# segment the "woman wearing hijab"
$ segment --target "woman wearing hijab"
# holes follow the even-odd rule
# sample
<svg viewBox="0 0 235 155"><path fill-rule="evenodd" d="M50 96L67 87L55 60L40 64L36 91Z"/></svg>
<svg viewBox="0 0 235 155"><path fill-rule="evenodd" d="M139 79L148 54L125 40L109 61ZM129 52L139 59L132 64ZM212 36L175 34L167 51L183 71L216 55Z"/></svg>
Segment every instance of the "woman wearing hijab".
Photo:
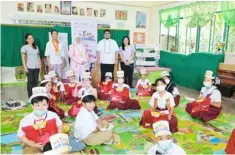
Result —
<svg viewBox="0 0 235 155"><path fill-rule="evenodd" d="M89 60L88 53L86 51L85 47L81 42L81 38L78 36L77 35L73 44L69 46L69 54L68 52L70 59L70 69L74 71L76 74L77 81L80 81L82 77L84 72L88 69L89 65Z"/></svg>

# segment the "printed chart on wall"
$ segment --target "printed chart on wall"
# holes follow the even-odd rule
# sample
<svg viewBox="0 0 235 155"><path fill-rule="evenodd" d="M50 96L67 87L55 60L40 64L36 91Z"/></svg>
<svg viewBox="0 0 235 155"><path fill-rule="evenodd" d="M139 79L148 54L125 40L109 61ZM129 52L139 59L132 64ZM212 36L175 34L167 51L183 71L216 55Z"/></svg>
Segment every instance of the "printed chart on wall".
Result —
<svg viewBox="0 0 235 155"><path fill-rule="evenodd" d="M72 21L71 25L72 39L74 41L75 41L77 36L79 36L81 39L83 44L84 44L90 58L90 63L91 63L95 62L96 58L96 54L97 38L97 21L95 20L82 20L82 19L80 20Z"/></svg>
<svg viewBox="0 0 235 155"><path fill-rule="evenodd" d="M145 44L145 33L141 32L134 32L133 35L133 40L134 44Z"/></svg>
<svg viewBox="0 0 235 155"><path fill-rule="evenodd" d="M68 50L68 34L66 33L58 33L58 39L61 44L62 42L65 52L64 50L65 54L65 66L64 71L62 76L64 76L61 78L66 79L65 72L69 70L69 65ZM49 31L49 40L51 40L51 34Z"/></svg>

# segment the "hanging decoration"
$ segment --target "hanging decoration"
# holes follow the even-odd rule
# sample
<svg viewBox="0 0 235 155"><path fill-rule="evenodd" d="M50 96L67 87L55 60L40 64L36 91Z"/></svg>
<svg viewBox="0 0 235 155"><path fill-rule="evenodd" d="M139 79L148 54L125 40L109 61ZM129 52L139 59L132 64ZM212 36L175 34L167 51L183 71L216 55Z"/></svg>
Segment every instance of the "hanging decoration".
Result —
<svg viewBox="0 0 235 155"><path fill-rule="evenodd" d="M182 10L184 15L184 19L186 19L187 24L185 25L189 28L198 27L202 27L206 25L211 21L215 14L215 13L218 9L218 2L210 2L201 1L193 3L184 6L184 8Z"/></svg>
<svg viewBox="0 0 235 155"><path fill-rule="evenodd" d="M235 1L222 1L221 3L220 1L221 9L221 13L223 18L227 25L231 26L235 26Z"/></svg>
<svg viewBox="0 0 235 155"><path fill-rule="evenodd" d="M174 7L176 8L171 8L163 10L161 10L159 11L160 15L160 20L161 24L162 24L167 28L176 26L179 22L180 17L180 13L181 7Z"/></svg>

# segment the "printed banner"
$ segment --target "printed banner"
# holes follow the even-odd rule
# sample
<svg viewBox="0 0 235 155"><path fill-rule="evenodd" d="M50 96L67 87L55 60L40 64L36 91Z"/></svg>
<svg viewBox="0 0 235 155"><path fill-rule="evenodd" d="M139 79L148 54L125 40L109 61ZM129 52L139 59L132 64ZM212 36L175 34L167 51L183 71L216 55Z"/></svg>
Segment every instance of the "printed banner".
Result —
<svg viewBox="0 0 235 155"><path fill-rule="evenodd" d="M66 33L58 33L58 39L61 44L62 42L65 52L64 50L65 56L65 62L64 66L65 65L63 74L62 75L62 79L66 79L66 75L65 74L67 70L68 72L69 68L69 64L68 49L68 34ZM49 31L49 40L51 40L51 34Z"/></svg>
<svg viewBox="0 0 235 155"><path fill-rule="evenodd" d="M145 33L141 32L134 32L133 35L133 43L136 44L145 44Z"/></svg>
<svg viewBox="0 0 235 155"><path fill-rule="evenodd" d="M75 41L76 37L80 35L81 41L84 45L85 46L87 51L90 58L90 63L92 63L96 61L96 57L97 39L97 21L95 20L91 20L82 19L78 20L75 20L71 22L71 29L72 41Z"/></svg>

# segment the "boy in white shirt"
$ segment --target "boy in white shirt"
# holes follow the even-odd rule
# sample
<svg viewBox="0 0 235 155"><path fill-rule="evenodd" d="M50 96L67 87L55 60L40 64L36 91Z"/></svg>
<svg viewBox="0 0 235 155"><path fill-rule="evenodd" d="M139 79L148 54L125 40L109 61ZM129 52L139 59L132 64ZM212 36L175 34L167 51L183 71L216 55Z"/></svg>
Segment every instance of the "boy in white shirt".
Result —
<svg viewBox="0 0 235 155"><path fill-rule="evenodd" d="M156 138L157 143L148 150L148 155L154 155L158 154L171 155L175 154L176 155L186 155L185 151L183 149L173 142L173 138L169 129L169 125L167 121L159 121L153 124L153 128Z"/></svg>
<svg viewBox="0 0 235 155"><path fill-rule="evenodd" d="M41 153L45 145L49 142L49 138L53 135L57 134L62 132L62 122L57 114L53 112L47 110L49 106L49 100L47 96L46 89L47 88L41 87L36 87L31 91L33 91L33 95L31 96L29 100L32 104L33 112L27 115L21 120L17 134L17 136L24 145L23 148L23 154L34 154Z"/></svg>
<svg viewBox="0 0 235 155"><path fill-rule="evenodd" d="M96 115L94 111L96 98L91 94L85 94L82 98L82 106L78 114L77 115L74 127L75 129L74 134L75 138L79 141L81 141L88 145L95 146L95 145L108 144L112 144L113 140L113 133L107 129L108 125L107 121L102 120Z"/></svg>

